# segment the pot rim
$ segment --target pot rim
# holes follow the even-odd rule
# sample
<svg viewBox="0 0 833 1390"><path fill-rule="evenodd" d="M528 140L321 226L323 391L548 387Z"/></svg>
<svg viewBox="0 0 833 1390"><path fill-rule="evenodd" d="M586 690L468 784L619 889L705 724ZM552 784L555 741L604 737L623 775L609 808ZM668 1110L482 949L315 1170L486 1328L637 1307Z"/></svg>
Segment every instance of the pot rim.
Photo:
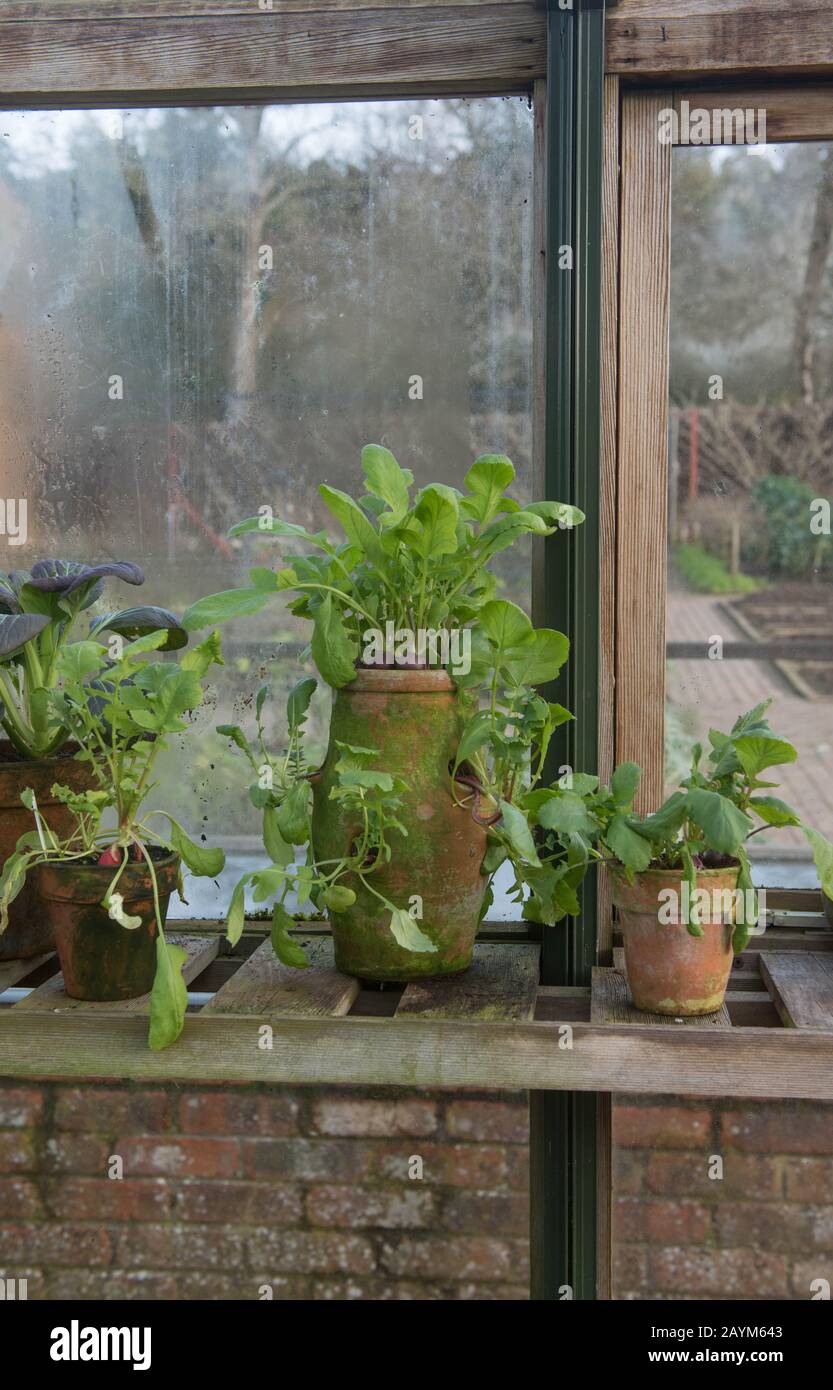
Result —
<svg viewBox="0 0 833 1390"><path fill-rule="evenodd" d="M634 872L634 881L644 880L649 877L666 877L670 879L685 879L685 869L658 869L650 868ZM710 877L738 873L741 867L739 861L722 867L696 868L696 876L698 880L702 877ZM610 866L614 876L628 887L633 886L626 877L624 869L620 865Z"/></svg>
<svg viewBox="0 0 833 1390"><path fill-rule="evenodd" d="M446 694L455 692L457 687L445 668L437 667L408 668L403 667L358 667L355 679L339 689L339 693L399 693Z"/></svg>
<svg viewBox="0 0 833 1390"><path fill-rule="evenodd" d="M24 758L20 757L8 758L4 756L5 750L14 748L9 739L0 739L0 772L5 772L9 770L22 770L54 764L71 760L75 760L75 756L81 749L81 745L73 740L69 740L57 750L47 756L38 758Z"/></svg>
<svg viewBox="0 0 833 1390"><path fill-rule="evenodd" d="M53 860L41 862L33 866L32 872L35 891L45 901L69 902L79 905L101 905L105 890L117 873L117 866L79 863L69 861ZM121 872L116 891L121 892L127 904L139 897L152 892L152 882L146 861L130 861ZM163 858L154 861L157 878L166 880L159 883L160 892L169 894L173 891L181 863L181 855L171 852ZM87 892L79 891L82 874L89 887ZM57 870L56 874L50 879L51 870Z"/></svg>
<svg viewBox="0 0 833 1390"><path fill-rule="evenodd" d="M52 859L37 862L32 869L52 869L62 873L75 871L92 872L105 876L113 877L119 866L84 863L76 860ZM153 859L154 868L158 870L167 868L175 862L181 861L181 856L175 851L170 851L161 858ZM148 874L147 864L144 857L140 860L130 860L122 871L122 876L137 870Z"/></svg>

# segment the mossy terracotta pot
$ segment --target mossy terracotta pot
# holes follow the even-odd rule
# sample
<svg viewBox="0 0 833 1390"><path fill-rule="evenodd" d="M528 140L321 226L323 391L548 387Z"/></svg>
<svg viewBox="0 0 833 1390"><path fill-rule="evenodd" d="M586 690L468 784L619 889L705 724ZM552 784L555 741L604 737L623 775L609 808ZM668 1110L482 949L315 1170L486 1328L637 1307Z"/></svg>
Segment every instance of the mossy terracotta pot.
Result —
<svg viewBox="0 0 833 1390"><path fill-rule="evenodd" d="M619 875L613 874L613 897L623 938L628 982L634 1003L639 1010L682 1017L713 1013L722 1006L733 959L732 943L738 868L698 869L696 886L709 894L700 916L703 937L691 936L682 920L670 920L682 917L683 879L682 871L650 870L637 875L632 885Z"/></svg>
<svg viewBox="0 0 833 1390"><path fill-rule="evenodd" d="M72 831L74 820L69 810L52 796L51 787L56 783L68 786L74 791L81 791L93 785L88 763L73 758L78 745L70 745L60 754L40 760L22 760L7 740L0 742L0 862L4 863L14 853L19 836L34 829L33 815L21 804L20 793L30 786L50 827L61 837ZM36 899L30 879L22 890L10 907L8 928L0 936L0 960L32 957L55 949L50 923Z"/></svg>
<svg viewBox="0 0 833 1390"><path fill-rule="evenodd" d="M156 966L156 923L151 875L145 862L130 863L122 872L116 891L123 895L125 914L141 917L141 926L127 929L111 919L102 903L115 872L112 866L58 862L40 864L32 873L35 889L51 919L66 992L73 998L98 1002L131 999L148 993L152 988ZM163 926L166 918L170 895L177 883L181 858L174 853L154 858Z"/></svg>
<svg viewBox="0 0 833 1390"><path fill-rule="evenodd" d="M327 757L312 779L314 798L312 837L317 862L332 861L350 853L361 829L330 796L339 755L338 742L379 750L372 766L402 778L408 785L400 818L408 833L391 832L391 861L367 875L374 888L392 903L406 909L419 898L422 914L415 922L437 947L434 953L415 953L400 947L389 929L390 912L354 876L341 881L357 893L356 903L344 912L330 913L337 969L367 980L417 980L453 974L469 967L487 883L481 868L486 849L486 831L476 791L461 784L458 795L467 805L455 804L449 770L455 759L463 720L454 684L444 670L360 669L354 682L334 693Z"/></svg>

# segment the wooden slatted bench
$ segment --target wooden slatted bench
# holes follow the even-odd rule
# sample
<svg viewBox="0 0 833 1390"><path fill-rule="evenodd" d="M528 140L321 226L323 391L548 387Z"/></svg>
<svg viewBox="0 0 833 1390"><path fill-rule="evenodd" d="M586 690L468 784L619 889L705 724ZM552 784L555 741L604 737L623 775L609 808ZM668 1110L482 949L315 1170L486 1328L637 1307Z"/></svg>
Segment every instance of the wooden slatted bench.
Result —
<svg viewBox="0 0 833 1390"><path fill-rule="evenodd" d="M216 923L169 925L169 935L186 949L185 979L191 989L189 1014L181 1040L161 1054L149 1051L146 1041L148 998L95 1006L67 998L55 956L0 964L0 1075L69 1079L77 1077L465 1087L492 1089L542 1089L833 1099L833 931L773 931L754 942L735 964L725 1005L717 1014L686 1021L638 1012L630 999L621 948L614 951L612 967L595 967L590 988L540 986L540 945L512 925L483 933L470 971L452 979L376 987L336 971L331 938L324 924L311 924L296 933L311 962L308 970L291 970L277 962L262 929L252 924L232 954Z"/></svg>

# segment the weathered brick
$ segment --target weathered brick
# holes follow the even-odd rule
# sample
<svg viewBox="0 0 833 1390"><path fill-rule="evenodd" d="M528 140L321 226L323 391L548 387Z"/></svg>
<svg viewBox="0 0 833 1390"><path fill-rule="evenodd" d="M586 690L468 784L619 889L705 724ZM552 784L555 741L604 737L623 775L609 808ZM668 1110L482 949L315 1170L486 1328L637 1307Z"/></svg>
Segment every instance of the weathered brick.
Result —
<svg viewBox="0 0 833 1390"><path fill-rule="evenodd" d="M277 1231L265 1229L250 1234L248 1241L249 1262L252 1268L262 1268L288 1273L311 1274L320 1273L366 1274L374 1272L376 1261L372 1245L364 1237L338 1232Z"/></svg>
<svg viewBox="0 0 833 1390"><path fill-rule="evenodd" d="M450 1102L446 1112L446 1127L450 1136L458 1139L516 1144L527 1144L529 1137L529 1118L528 1105L524 1103L509 1104L493 1100L461 1100Z"/></svg>
<svg viewBox="0 0 833 1390"><path fill-rule="evenodd" d="M6 1224L0 1225L0 1250L6 1263L31 1263L47 1267L80 1265L99 1266L108 1264L111 1256L111 1243L107 1232L102 1227L53 1221L45 1222Z"/></svg>
<svg viewBox="0 0 833 1390"><path fill-rule="evenodd" d="M162 1133L170 1127L174 1111L174 1102L171 1094L161 1089L142 1090L118 1089L94 1086L57 1089L55 1107L55 1128L63 1130L111 1135L136 1132Z"/></svg>
<svg viewBox="0 0 833 1390"><path fill-rule="evenodd" d="M131 1271L117 1270L100 1271L83 1268L73 1268L54 1272L49 1275L48 1296L51 1300L94 1300L135 1301L150 1300L167 1301L177 1298L177 1283L173 1272L138 1270Z"/></svg>
<svg viewBox="0 0 833 1390"><path fill-rule="evenodd" d="M416 1156L422 1159L422 1181L472 1189L494 1189L506 1185L509 1172L508 1155L510 1151L493 1145L418 1143L413 1145L391 1144L380 1146L374 1153L377 1174L384 1180L409 1181L409 1168L411 1159Z"/></svg>
<svg viewBox="0 0 833 1390"><path fill-rule="evenodd" d="M288 1276L273 1274L254 1273L251 1277L252 1296L257 1301L292 1301L307 1300L309 1296L309 1279L296 1275Z"/></svg>
<svg viewBox="0 0 833 1390"><path fill-rule="evenodd" d="M426 1228L435 1218L435 1198L433 1193L416 1182L397 1191L373 1190L352 1186L313 1186L307 1196L307 1213L311 1225L343 1228Z"/></svg>
<svg viewBox="0 0 833 1390"><path fill-rule="evenodd" d="M755 1250L721 1249L708 1250L687 1247L683 1248L657 1248L649 1250L649 1272L656 1292L692 1296L714 1296L739 1300L768 1298L783 1299L789 1296L788 1264L783 1255Z"/></svg>
<svg viewBox="0 0 833 1390"><path fill-rule="evenodd" d="M833 1203L833 1158L805 1158L791 1157L785 1160L785 1185L787 1198L792 1201L823 1202ZM833 1135L831 1135L831 1148L833 1148Z"/></svg>
<svg viewBox="0 0 833 1390"><path fill-rule="evenodd" d="M795 1262L792 1267L790 1277L792 1291L797 1299L817 1300L825 1295L829 1298L833 1293L833 1256L825 1251L818 1254ZM828 1289L820 1288L820 1281L827 1281Z"/></svg>
<svg viewBox="0 0 833 1390"><path fill-rule="evenodd" d="M451 1287L448 1297L461 1301L528 1301L530 1297L529 1284L500 1284L478 1283L464 1283Z"/></svg>
<svg viewBox="0 0 833 1390"><path fill-rule="evenodd" d="M612 1280L614 1297L618 1299L643 1291L647 1286L648 1252L646 1247L639 1245L629 1245L620 1238L614 1241L612 1253Z"/></svg>
<svg viewBox="0 0 833 1390"><path fill-rule="evenodd" d="M281 1137L296 1134L298 1125L299 1105L297 1098L289 1093L274 1095L237 1093L216 1089L209 1091L192 1093L181 1097L179 1110L180 1124L184 1132L223 1135L258 1135L264 1137Z"/></svg>
<svg viewBox="0 0 833 1390"><path fill-rule="evenodd" d="M460 1233L515 1236L525 1233L529 1223L529 1201L526 1193L467 1192L462 1190L454 1190L443 1199L442 1220L438 1224L440 1229Z"/></svg>
<svg viewBox="0 0 833 1390"><path fill-rule="evenodd" d="M107 1169L107 1161L111 1151L110 1145L101 1137L87 1134L78 1133L53 1135L48 1138L45 1145L44 1162L44 1170L48 1173L75 1173L105 1176Z"/></svg>
<svg viewBox="0 0 833 1390"><path fill-rule="evenodd" d="M652 1153L648 1158L645 1176L646 1188L651 1193L673 1196L683 1193L691 1197L706 1197L716 1201L720 1196L721 1180L709 1177L710 1167L710 1156L705 1153Z"/></svg>
<svg viewBox="0 0 833 1390"><path fill-rule="evenodd" d="M614 1143L626 1148L667 1149L691 1149L708 1143L712 1127L712 1113L705 1108L691 1109L675 1106L616 1105L613 1111L613 1129Z"/></svg>
<svg viewBox="0 0 833 1390"><path fill-rule="evenodd" d="M149 1137L135 1136L121 1138L114 1143L113 1152L123 1159L125 1176L157 1175L175 1177L203 1177L219 1179L238 1176L240 1168L240 1148L236 1138L176 1137Z"/></svg>
<svg viewBox="0 0 833 1390"><path fill-rule="evenodd" d="M613 1211L614 1242L623 1241L654 1243L662 1245L707 1244L711 1231L712 1209L700 1202L684 1201L620 1199L615 1200Z"/></svg>
<svg viewBox="0 0 833 1390"><path fill-rule="evenodd" d="M764 1251L781 1251L798 1255L806 1251L813 1242L813 1214L811 1209L788 1203L759 1203L750 1201L725 1203L715 1211L715 1227L718 1243L723 1246L732 1246Z"/></svg>
<svg viewBox="0 0 833 1390"><path fill-rule="evenodd" d="M732 1110L721 1115L721 1135L726 1146L746 1151L773 1154L805 1154L829 1155L833 1146L833 1105L795 1103L784 1107L765 1105L761 1102L740 1110Z"/></svg>
<svg viewBox="0 0 833 1390"><path fill-rule="evenodd" d="M167 1183L160 1179L118 1179L73 1177L59 1180L51 1180L49 1184L49 1205L54 1216L67 1220L133 1221L137 1222L164 1219L169 1213L171 1198Z"/></svg>
<svg viewBox="0 0 833 1390"><path fill-rule="evenodd" d="M280 1225L299 1224L303 1213L302 1190L298 1185L282 1183L259 1183L236 1181L197 1181L181 1183L175 1190L175 1218L181 1221L215 1222L251 1225L265 1224Z"/></svg>
<svg viewBox="0 0 833 1390"><path fill-rule="evenodd" d="M43 1107L43 1095L39 1090L13 1085L0 1085L0 1128L29 1128L39 1124Z"/></svg>
<svg viewBox="0 0 833 1390"><path fill-rule="evenodd" d="M113 1235L116 1241L116 1266L171 1269L194 1267L199 1269L216 1270L228 1274L244 1267L244 1236L233 1227L220 1227L215 1224L201 1226L195 1225L136 1223L127 1228L114 1228Z"/></svg>
<svg viewBox="0 0 833 1390"><path fill-rule="evenodd" d="M19 1130L0 1131L0 1173L8 1174L18 1172L32 1171L35 1165L35 1153L32 1132Z"/></svg>
<svg viewBox="0 0 833 1390"><path fill-rule="evenodd" d="M641 1192L647 1167L647 1157L643 1152L627 1150L615 1145L613 1151L614 1192L631 1195Z"/></svg>
<svg viewBox="0 0 833 1390"><path fill-rule="evenodd" d="M325 1139L242 1139L242 1171L247 1178L316 1181L359 1181L368 1171L369 1155L361 1145L354 1142Z"/></svg>
<svg viewBox="0 0 833 1390"><path fill-rule="evenodd" d="M427 1236L423 1237L404 1237L395 1244L384 1242L380 1257L383 1267L395 1276L435 1279L520 1282L528 1278L528 1253L524 1243L476 1237Z"/></svg>
<svg viewBox="0 0 833 1390"><path fill-rule="evenodd" d="M437 1107L435 1102L421 1099L409 1099L371 1100L325 1096L315 1101L313 1107L313 1129L323 1134L334 1136L354 1136L385 1137L395 1135L427 1136L435 1133L437 1128Z"/></svg>
<svg viewBox="0 0 833 1390"><path fill-rule="evenodd" d="M41 1198L37 1187L30 1179L18 1178L1 1178L0 1183L0 1219L12 1221L42 1216ZM0 1259L3 1253L0 1248Z"/></svg>

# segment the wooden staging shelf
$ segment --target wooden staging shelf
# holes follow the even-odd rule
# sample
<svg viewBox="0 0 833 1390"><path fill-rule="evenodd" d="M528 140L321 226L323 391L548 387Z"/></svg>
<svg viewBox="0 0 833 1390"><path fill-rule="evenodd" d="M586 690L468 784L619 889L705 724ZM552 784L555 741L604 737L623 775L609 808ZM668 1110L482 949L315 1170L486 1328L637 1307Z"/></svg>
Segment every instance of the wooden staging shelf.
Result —
<svg viewBox="0 0 833 1390"><path fill-rule="evenodd" d="M470 971L446 981L371 987L336 970L328 931L313 925L298 934L312 962L308 971L294 971L278 964L262 931L251 929L231 955L216 926L202 924L168 934L187 949L184 972L192 1001L182 1038L170 1049L156 1054L146 1046L148 998L95 1006L67 998L55 956L0 964L0 992L12 990L0 1012L0 1076L20 1077L346 1084L493 1089L560 1089L608 1092L833 1100L833 934L828 930L771 930L736 962L725 1006L716 1015L685 1021L637 1012L630 999L621 950L615 950L613 967L594 969L591 988L548 987L538 984L540 947L508 927L478 944Z"/></svg>

